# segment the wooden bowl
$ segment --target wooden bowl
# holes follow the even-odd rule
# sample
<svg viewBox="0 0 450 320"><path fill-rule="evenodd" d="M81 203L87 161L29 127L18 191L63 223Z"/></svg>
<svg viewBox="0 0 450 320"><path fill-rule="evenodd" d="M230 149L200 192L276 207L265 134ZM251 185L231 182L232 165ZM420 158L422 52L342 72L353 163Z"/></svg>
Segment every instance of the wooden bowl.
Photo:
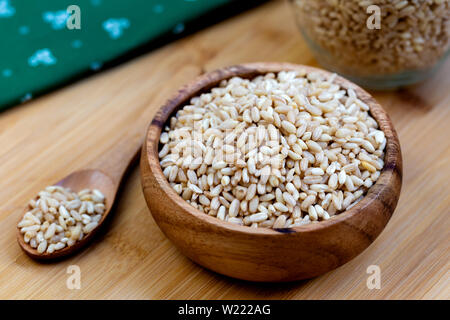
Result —
<svg viewBox="0 0 450 320"><path fill-rule="evenodd" d="M251 78L261 74L285 70L312 71L319 72L328 78L332 73L311 67L284 63L251 63L224 68L200 76L184 87L159 110L149 127L141 155L141 176L144 195L150 210L156 222L164 233L183 254L202 266L228 276L245 280L270 282L299 280L318 276L338 267L356 256L371 244L387 224L396 206L400 194L402 177L402 160L398 137L388 116L381 106L364 90L347 80L338 76L334 81L345 88L353 88L360 99L370 106L371 115L377 120L387 139L385 161L384 167L378 180L369 190L366 196L352 208L325 221L291 228L275 229L252 228L228 223L198 211L182 199L171 187L163 174L158 157L159 139L162 128L171 115L186 104L191 98L216 86L223 80L235 76Z"/></svg>

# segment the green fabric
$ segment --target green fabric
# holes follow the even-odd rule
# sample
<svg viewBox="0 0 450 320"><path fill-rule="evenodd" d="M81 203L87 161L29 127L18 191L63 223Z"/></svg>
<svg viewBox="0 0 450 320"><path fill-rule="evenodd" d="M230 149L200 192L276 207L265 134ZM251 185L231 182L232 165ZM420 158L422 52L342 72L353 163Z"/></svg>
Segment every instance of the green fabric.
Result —
<svg viewBox="0 0 450 320"><path fill-rule="evenodd" d="M0 0L0 109L10 105L25 101L49 89L92 70L98 70L106 63L153 39L168 33L183 33L186 23L232 0ZM66 21L72 15L66 11L69 5L76 5L80 8L81 20L80 29L68 29Z"/></svg>

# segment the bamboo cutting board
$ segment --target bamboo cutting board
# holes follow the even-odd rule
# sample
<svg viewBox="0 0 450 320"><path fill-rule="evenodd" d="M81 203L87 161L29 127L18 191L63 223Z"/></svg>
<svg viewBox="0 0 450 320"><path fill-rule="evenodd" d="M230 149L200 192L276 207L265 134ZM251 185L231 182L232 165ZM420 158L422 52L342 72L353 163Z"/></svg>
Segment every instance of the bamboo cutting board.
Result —
<svg viewBox="0 0 450 320"><path fill-rule="evenodd" d="M0 113L0 295L1 299L85 299L317 299L450 299L450 222L450 138L450 61L427 83L402 91L373 94L390 115L398 132L402 148L404 164L403 189L396 211L387 227L373 244L359 256L340 268L312 280L280 284L249 283L220 276L196 265L179 253L157 227L147 208L142 194L137 167L132 171L119 196L119 202L110 222L90 247L73 257L57 263L43 264L31 260L20 249L15 240L15 227L25 204L38 190L95 159L133 129L141 129L143 134L153 115L166 98L183 84L202 72L227 65L255 61L283 61L309 65L317 65L296 27L288 5L281 1L274 1L228 20L115 68L71 85L26 104ZM366 284L369 275L366 271L370 265L379 265L381 272L381 288L369 290ZM67 283L72 265L78 266L81 273L81 289L69 289Z"/></svg>

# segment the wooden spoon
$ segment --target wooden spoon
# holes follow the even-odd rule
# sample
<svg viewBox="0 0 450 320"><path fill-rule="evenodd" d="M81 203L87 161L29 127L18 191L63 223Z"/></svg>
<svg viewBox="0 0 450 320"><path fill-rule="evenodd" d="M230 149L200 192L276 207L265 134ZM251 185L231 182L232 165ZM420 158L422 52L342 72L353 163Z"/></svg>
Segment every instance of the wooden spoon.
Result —
<svg viewBox="0 0 450 320"><path fill-rule="evenodd" d="M17 227L17 239L20 246L26 254L35 259L42 260L47 260L64 257L74 253L89 243L98 231L109 215L114 204L119 187L126 173L133 163L138 159L142 143L143 132L137 131L133 136L128 135L116 142L98 159L89 164L87 169L83 169L72 173L53 185L57 185L69 188L75 192L81 191L83 189L99 189L105 196L105 210L97 227L73 245L60 250L56 250L52 253L40 253L34 248L24 241L24 236Z"/></svg>

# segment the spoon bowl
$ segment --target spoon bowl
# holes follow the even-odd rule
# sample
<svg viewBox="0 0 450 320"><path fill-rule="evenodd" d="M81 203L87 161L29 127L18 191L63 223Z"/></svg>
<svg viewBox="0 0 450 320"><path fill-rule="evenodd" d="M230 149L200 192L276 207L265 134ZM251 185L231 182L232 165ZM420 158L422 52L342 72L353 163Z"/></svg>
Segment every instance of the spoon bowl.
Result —
<svg viewBox="0 0 450 320"><path fill-rule="evenodd" d="M17 228L17 237L19 244L26 254L35 259L40 259L42 260L58 258L64 256L69 255L89 243L111 211L112 205L116 194L115 185L111 177L99 170L95 170L83 170L75 172L67 176L58 182L54 184L66 188L70 188L72 191L77 192L87 188L100 190L105 196L105 211L103 214L98 226L82 238L82 240L75 242L75 244L71 246L67 246L61 250L57 250L52 253L39 253L36 248L32 248L29 244L24 241L23 235L20 231L20 228Z"/></svg>
<svg viewBox="0 0 450 320"><path fill-rule="evenodd" d="M344 78L337 76L334 82L346 89L352 88L361 100L369 106L371 114L378 123L387 140L385 152L385 164L378 180L369 190L363 199L351 208L327 220L291 228L275 229L253 228L232 224L200 212L189 204L173 190L163 173L159 162L160 134L169 118L196 96L218 85L222 80L237 76L250 79L262 74L290 70L305 72L317 72L327 79L333 75L323 70L306 66L283 63L252 63L220 69L200 76L177 92L158 112L149 127L141 155L141 179L144 195L151 213L159 227L183 254L202 266L225 275L245 280L270 282L300 280L317 276L336 268L357 256L371 244L385 227L394 211L400 194L402 177L402 162L400 146L395 130L386 112L367 92Z"/></svg>

